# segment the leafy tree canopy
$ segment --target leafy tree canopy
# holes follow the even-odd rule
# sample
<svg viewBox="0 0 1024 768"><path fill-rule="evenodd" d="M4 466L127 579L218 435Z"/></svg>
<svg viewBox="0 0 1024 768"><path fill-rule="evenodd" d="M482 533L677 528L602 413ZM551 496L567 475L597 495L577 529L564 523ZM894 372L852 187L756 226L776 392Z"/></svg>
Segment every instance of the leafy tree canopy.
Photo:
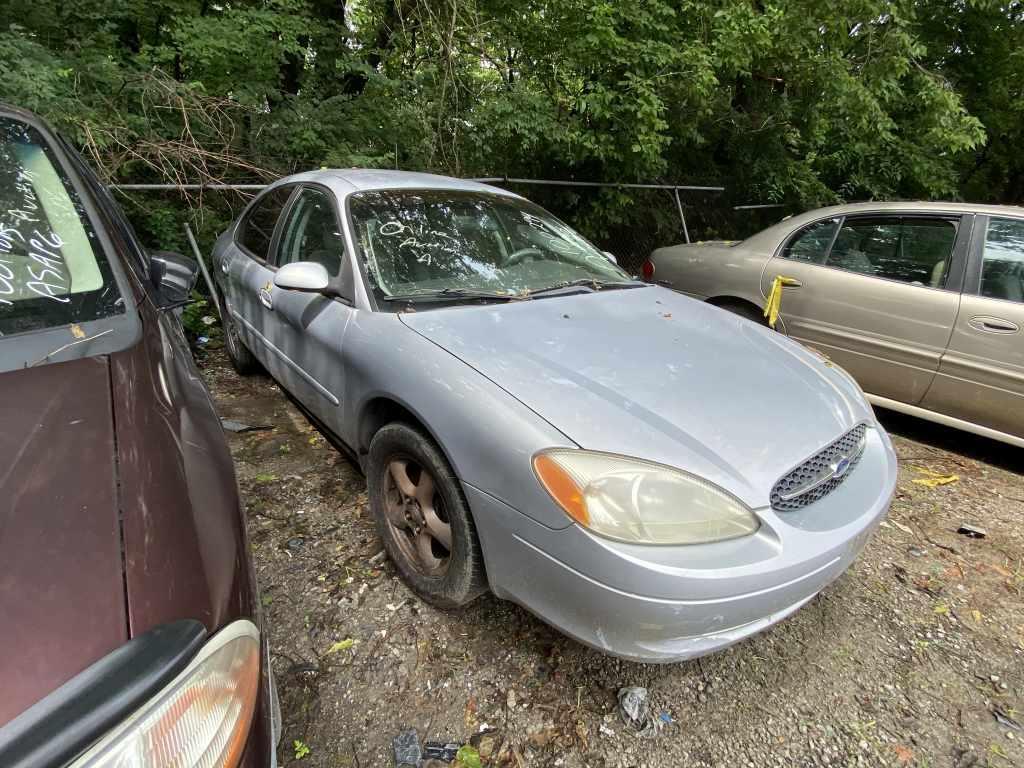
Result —
<svg viewBox="0 0 1024 768"><path fill-rule="evenodd" d="M1024 103L1023 4L988 0L780 0L368 0L5 0L0 30L0 99L40 112L64 131L112 181L243 181L319 166L374 166L425 169L454 174L725 184L738 199L806 207L842 199L932 197L1011 202L1024 197L1024 166L1019 147ZM134 212L151 235L174 223L166 207L152 204ZM612 217L629 202L610 190L598 203Z"/></svg>

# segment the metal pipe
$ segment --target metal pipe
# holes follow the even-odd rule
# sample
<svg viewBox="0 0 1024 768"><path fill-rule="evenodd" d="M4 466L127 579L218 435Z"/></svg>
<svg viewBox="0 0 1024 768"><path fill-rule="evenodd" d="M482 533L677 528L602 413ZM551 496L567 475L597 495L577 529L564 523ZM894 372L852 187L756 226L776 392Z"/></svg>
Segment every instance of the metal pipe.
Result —
<svg viewBox="0 0 1024 768"><path fill-rule="evenodd" d="M780 203L778 204L760 204L740 205L732 207L735 210L749 210L760 209L781 208L785 207L785 204Z"/></svg>
<svg viewBox="0 0 1024 768"><path fill-rule="evenodd" d="M219 190L258 191L266 188L267 184L232 184L212 183L210 184L111 184L108 188L124 191L140 191L187 190L191 191L212 190Z"/></svg>
<svg viewBox="0 0 1024 768"><path fill-rule="evenodd" d="M221 308L220 298L218 292L204 261L196 240L187 221L184 225L186 235L202 273L216 308L217 313L222 325L224 320Z"/></svg>
<svg viewBox="0 0 1024 768"><path fill-rule="evenodd" d="M707 186L629 183L595 182L497 177L481 177L468 180L484 183L512 183L532 185L625 188L638 189L649 189L724 192L725 188L721 186ZM267 184L231 184L221 183L199 184L111 184L108 188L123 191L200 191L205 190L222 191L226 190L247 191L257 191L267 188Z"/></svg>
<svg viewBox="0 0 1024 768"><path fill-rule="evenodd" d="M679 194L679 190L678 188L674 190L674 194L682 224L685 241L687 244L691 243L683 207Z"/></svg>
<svg viewBox="0 0 1024 768"><path fill-rule="evenodd" d="M563 180L549 180L518 178L506 178L497 180L512 183L555 186L609 187L650 189L724 192L726 188L719 186L706 186L659 184L622 183L602 182L571 181ZM482 179L473 179L477 181L485 181Z"/></svg>

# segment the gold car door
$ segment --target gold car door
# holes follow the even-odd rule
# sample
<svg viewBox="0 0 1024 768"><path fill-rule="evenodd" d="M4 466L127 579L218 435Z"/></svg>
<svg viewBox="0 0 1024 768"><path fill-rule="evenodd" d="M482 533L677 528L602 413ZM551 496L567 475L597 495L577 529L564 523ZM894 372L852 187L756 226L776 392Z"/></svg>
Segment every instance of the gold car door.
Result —
<svg viewBox="0 0 1024 768"><path fill-rule="evenodd" d="M921 406L930 410L1019 438L1024 438L1024 219L979 215L959 312L947 350L942 357L938 373Z"/></svg>
<svg viewBox="0 0 1024 768"><path fill-rule="evenodd" d="M819 220L800 229L784 242L762 275L762 289L767 292L775 276L790 277L800 283L783 290L780 330L826 354L851 374L867 393L916 405L929 389L948 341L956 315L972 216L899 213L860 214Z"/></svg>

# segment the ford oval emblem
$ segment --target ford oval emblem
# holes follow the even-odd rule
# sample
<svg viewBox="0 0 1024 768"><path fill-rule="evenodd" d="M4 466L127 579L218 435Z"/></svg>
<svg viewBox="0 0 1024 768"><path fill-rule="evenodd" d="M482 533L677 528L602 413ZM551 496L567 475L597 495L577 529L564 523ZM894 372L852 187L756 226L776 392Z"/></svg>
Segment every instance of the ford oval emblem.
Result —
<svg viewBox="0 0 1024 768"><path fill-rule="evenodd" d="M844 456L831 465L832 473L832 478L837 479L842 478L847 472L851 466L851 462L850 458Z"/></svg>

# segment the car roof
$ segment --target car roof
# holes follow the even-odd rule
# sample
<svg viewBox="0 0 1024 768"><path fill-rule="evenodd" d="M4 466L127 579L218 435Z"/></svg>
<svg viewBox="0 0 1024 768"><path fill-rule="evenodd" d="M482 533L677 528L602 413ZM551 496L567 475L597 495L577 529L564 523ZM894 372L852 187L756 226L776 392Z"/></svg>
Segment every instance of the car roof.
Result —
<svg viewBox="0 0 1024 768"><path fill-rule="evenodd" d="M437 174L383 169L321 169L287 177L278 183L317 182L333 188L340 194L349 194L355 192L392 189L437 189L484 192L513 197L520 197L510 191L468 179L461 179Z"/></svg>
<svg viewBox="0 0 1024 768"><path fill-rule="evenodd" d="M786 237L792 232L809 223L828 218L867 213L884 214L913 214L917 213L954 214L984 214L998 216L1024 217L1024 207L1005 205L978 204L959 202L910 201L879 201L842 204L811 210L788 217L744 240L744 246L748 248L773 250L777 245L779 238Z"/></svg>
<svg viewBox="0 0 1024 768"><path fill-rule="evenodd" d="M912 212L983 213L995 215L1024 215L1024 207L1007 205L978 204L961 202L921 201L879 201L877 202L863 202L843 204L812 210L800 215L802 217L818 218L830 215L840 215L867 212L890 212L895 211L904 212L908 211Z"/></svg>

